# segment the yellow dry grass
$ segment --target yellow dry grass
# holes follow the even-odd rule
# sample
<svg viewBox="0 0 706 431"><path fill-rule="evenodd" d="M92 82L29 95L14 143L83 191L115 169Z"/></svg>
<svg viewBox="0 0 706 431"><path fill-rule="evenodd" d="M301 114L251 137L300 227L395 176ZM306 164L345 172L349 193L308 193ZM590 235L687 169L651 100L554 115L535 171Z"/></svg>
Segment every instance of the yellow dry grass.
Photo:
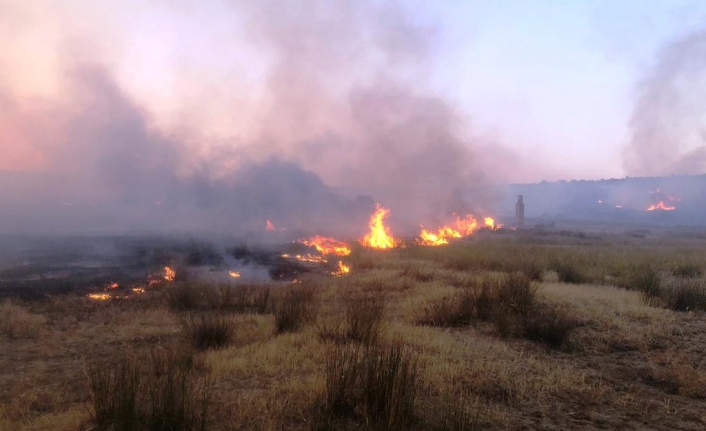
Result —
<svg viewBox="0 0 706 431"><path fill-rule="evenodd" d="M535 241L523 234L517 238L489 236L447 247L402 249L382 253L357 249L352 259L353 274L342 278L312 277L304 280L317 291L318 321L341 321L348 302L371 296L385 302L386 310L379 344L403 343L420 363L421 385L416 411L418 429L430 429L430 419L452 399L465 401L467 408L482 411L482 426L488 429L704 429L706 404L701 386L706 380L706 370L701 359L706 352L706 318L702 313L678 313L646 305L640 294L612 286L610 279L634 263L649 260L662 272L683 260L706 267L706 246L680 238L671 243L665 236L642 244L634 240L602 233L601 240L572 237L540 237ZM155 347L177 349L188 343L180 324L186 313L172 311L161 293L148 293L139 301L96 302L68 296L31 304L0 303L0 328L3 351L0 360L0 430L85 430L90 428L89 397L85 367L87 359L111 359L127 351L146 356ZM294 333L276 335L273 315L231 314L235 327L235 340L229 347L195 354L214 383L211 429L226 430L312 429L325 383L325 363L334 342L322 340L313 321ZM449 329L416 325L426 306L450 298L471 280L500 273L529 263L543 266L546 275L538 290L541 302L567 310L580 324L564 349L554 350L538 343L520 339L500 339L488 324ZM583 268L593 282L589 284L561 284L545 265L562 256ZM272 289L288 289L292 286L272 284ZM364 424L353 424L353 429L367 429Z"/></svg>

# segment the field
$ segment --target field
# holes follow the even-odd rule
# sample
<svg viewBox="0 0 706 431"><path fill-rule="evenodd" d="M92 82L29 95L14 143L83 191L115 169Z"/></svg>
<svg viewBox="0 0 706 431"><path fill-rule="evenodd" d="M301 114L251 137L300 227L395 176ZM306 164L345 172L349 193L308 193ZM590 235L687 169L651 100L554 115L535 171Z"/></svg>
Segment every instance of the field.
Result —
<svg viewBox="0 0 706 431"><path fill-rule="evenodd" d="M210 284L182 281L156 286L139 295L102 301L68 293L37 300L5 299L0 306L0 430L416 430L523 430L612 429L697 430L706 428L706 234L665 230L603 233L520 231L479 232L471 238L441 247L407 247L384 251L356 248L346 260L353 271L341 277L311 274L291 282Z"/></svg>

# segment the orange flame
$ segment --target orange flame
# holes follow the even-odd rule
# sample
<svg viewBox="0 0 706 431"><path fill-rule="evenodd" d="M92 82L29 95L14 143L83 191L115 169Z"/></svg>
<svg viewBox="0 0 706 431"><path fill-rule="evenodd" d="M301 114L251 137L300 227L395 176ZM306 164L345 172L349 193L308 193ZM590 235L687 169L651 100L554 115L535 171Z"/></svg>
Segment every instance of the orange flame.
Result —
<svg viewBox="0 0 706 431"><path fill-rule="evenodd" d="M241 274L239 272L230 270L232 271L229 271L229 276L233 278L240 278L241 276Z"/></svg>
<svg viewBox="0 0 706 431"><path fill-rule="evenodd" d="M119 286L119 284L114 282L113 282L107 287L110 289L117 289Z"/></svg>
<svg viewBox="0 0 706 431"><path fill-rule="evenodd" d="M441 245L448 244L449 239L456 238L461 238L472 234L480 228L478 222L473 215L469 214L463 219L457 216L456 217L456 221L450 226L441 227L435 233L422 228L420 235L422 245L436 246ZM486 218L484 222L487 227L490 222L494 226L495 222L492 218Z"/></svg>
<svg viewBox="0 0 706 431"><path fill-rule="evenodd" d="M384 226L384 220L389 215L390 210L377 204L376 206L376 210L370 219L369 225L370 231L360 242L365 246L383 249L392 248L396 245L396 240L391 235L388 227Z"/></svg>
<svg viewBox="0 0 706 431"><path fill-rule="evenodd" d="M331 274L338 277L346 274L350 272L351 269L350 266L344 264L343 261L338 261L337 267L338 269Z"/></svg>
<svg viewBox="0 0 706 431"><path fill-rule="evenodd" d="M164 279L169 282L173 281L175 278L176 274L174 270L169 267L165 267L164 270Z"/></svg>
<svg viewBox="0 0 706 431"><path fill-rule="evenodd" d="M485 217L484 220L485 227L490 228L488 229L495 230L500 228L504 226L503 225L496 222L493 218L489 217Z"/></svg>
<svg viewBox="0 0 706 431"><path fill-rule="evenodd" d="M136 288L131 288L132 292L139 294L145 293L145 289L143 288L138 287Z"/></svg>
<svg viewBox="0 0 706 431"><path fill-rule="evenodd" d="M298 255L282 254L281 257L288 259L294 259L299 261L308 262L322 263L326 263L328 261L324 257L310 254L302 255Z"/></svg>
<svg viewBox="0 0 706 431"><path fill-rule="evenodd" d="M299 242L306 245L315 247L318 251L324 255L332 254L339 256L348 256L351 252L350 248L344 243L333 238L320 236L318 235L306 240L299 240Z"/></svg>
<svg viewBox="0 0 706 431"><path fill-rule="evenodd" d="M662 201L659 201L656 205L654 204L649 206L646 210L649 211L659 210L666 211L671 211L677 209L675 208L677 207L666 204Z"/></svg>
<svg viewBox="0 0 706 431"><path fill-rule="evenodd" d="M266 220L266 230L268 231L272 231L276 230L275 226L273 224L270 220Z"/></svg>
<svg viewBox="0 0 706 431"><path fill-rule="evenodd" d="M107 300L111 298L111 295L106 293L92 293L87 295L88 297L89 298L95 300Z"/></svg>

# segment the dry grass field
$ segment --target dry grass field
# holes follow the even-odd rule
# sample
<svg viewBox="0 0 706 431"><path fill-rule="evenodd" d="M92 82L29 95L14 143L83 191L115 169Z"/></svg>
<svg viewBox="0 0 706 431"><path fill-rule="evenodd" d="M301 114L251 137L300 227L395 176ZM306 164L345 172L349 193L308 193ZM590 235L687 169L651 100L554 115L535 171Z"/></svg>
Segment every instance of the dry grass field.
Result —
<svg viewBox="0 0 706 431"><path fill-rule="evenodd" d="M5 300L0 306L0 430L450 430L567 430L571 429L706 430L706 291L702 280L706 266L706 238L701 234L652 233L642 238L625 234L481 232L469 239L443 247L408 247L384 251L357 248L347 260L353 271L342 277L313 275L294 283L207 285L184 282L155 287L131 298L100 301L69 295L28 302Z"/></svg>

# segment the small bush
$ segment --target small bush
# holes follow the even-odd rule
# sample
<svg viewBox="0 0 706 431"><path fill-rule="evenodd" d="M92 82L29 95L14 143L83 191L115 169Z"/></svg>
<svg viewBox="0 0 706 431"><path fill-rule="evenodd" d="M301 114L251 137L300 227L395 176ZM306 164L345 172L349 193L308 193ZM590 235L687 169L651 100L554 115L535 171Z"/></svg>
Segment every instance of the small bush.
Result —
<svg viewBox="0 0 706 431"><path fill-rule="evenodd" d="M538 264L530 262L527 262L520 265L518 269L520 273L521 272L531 280L534 281L542 281L544 270L542 266Z"/></svg>
<svg viewBox="0 0 706 431"><path fill-rule="evenodd" d="M537 287L528 276L520 272L506 274L499 282L497 295L498 307L509 309L514 314L521 315L525 315L535 306Z"/></svg>
<svg viewBox="0 0 706 431"><path fill-rule="evenodd" d="M315 321L314 323L317 329L317 332L320 340L325 342L330 341L338 343L342 343L346 341L346 337L344 333L342 333L341 328L343 322L343 318L339 318L337 319L324 319L320 321Z"/></svg>
<svg viewBox="0 0 706 431"><path fill-rule="evenodd" d="M142 377L141 363L131 358L125 356L115 364L107 364L96 362L89 362L87 368L92 396L92 410L94 422L102 429L108 429L118 431L131 431L137 429L141 419L139 410L145 398L145 383Z"/></svg>
<svg viewBox="0 0 706 431"><path fill-rule="evenodd" d="M552 269L557 273L559 280L564 283L575 284L580 284L585 282L586 278L576 265L573 263L565 261L557 262L552 265Z"/></svg>
<svg viewBox="0 0 706 431"><path fill-rule="evenodd" d="M680 263L673 269L672 273L675 277L688 278L696 278L702 276L702 269L698 265L691 263Z"/></svg>
<svg viewBox="0 0 706 431"><path fill-rule="evenodd" d="M186 318L183 326L186 334L190 339L193 347L199 350L215 349L227 347L231 342L233 338L235 325L232 319L227 316L208 313L210 314L202 314L197 317L190 315Z"/></svg>
<svg viewBox="0 0 706 431"><path fill-rule="evenodd" d="M442 327L449 327L466 326L471 324L477 319L476 300L476 296L474 290L470 288L456 293L453 297L444 300L437 304L432 304L425 309L425 316L417 323L424 325Z"/></svg>
<svg viewBox="0 0 706 431"><path fill-rule="evenodd" d="M404 277L408 277L418 282L425 283L433 281L435 274L433 270L430 271L422 269L419 265L408 265L401 271L400 276Z"/></svg>
<svg viewBox="0 0 706 431"><path fill-rule="evenodd" d="M232 286L230 285L220 287L220 295L221 301L218 308L239 312L251 312L261 314L265 314L268 310L270 295L270 289L267 285L251 284L237 284Z"/></svg>
<svg viewBox="0 0 706 431"><path fill-rule="evenodd" d="M92 396L93 418L99 429L121 431L146 430L151 431L206 431L211 389L209 384L200 384L191 372L189 355L172 352L152 352L151 365L145 366L135 358L125 356L112 363L88 362L87 370Z"/></svg>
<svg viewBox="0 0 706 431"><path fill-rule="evenodd" d="M313 288L298 287L292 288L282 295L274 306L275 322L275 329L277 333L293 332L301 328L304 324L313 319L317 310Z"/></svg>
<svg viewBox="0 0 706 431"><path fill-rule="evenodd" d="M365 297L358 299L351 299L347 304L345 314L345 319L347 326L346 339L368 345L376 343L379 337L386 307L384 301L376 297Z"/></svg>
<svg viewBox="0 0 706 431"><path fill-rule="evenodd" d="M621 286L629 290L639 291L648 302L653 298L657 298L662 296L662 291L661 282L658 272L651 267L652 266L645 264L632 269L623 279L620 283Z"/></svg>
<svg viewBox="0 0 706 431"><path fill-rule="evenodd" d="M324 397L324 412L328 415L333 415L361 419L377 428L393 431L398 430L408 430L414 419L414 407L420 383L417 362L401 345L365 348L344 346L333 349L326 359L326 383Z"/></svg>
<svg viewBox="0 0 706 431"><path fill-rule="evenodd" d="M145 421L147 425L147 429L152 431L205 430L210 400L210 388L197 385L190 372L191 356L168 351L158 351L152 353L152 368L148 386L150 408L146 413Z"/></svg>
<svg viewBox="0 0 706 431"><path fill-rule="evenodd" d="M527 339L535 341L543 342L554 348L558 348L565 345L570 335L577 326L577 322L569 316L567 312L561 309L545 305L541 305L522 319L522 336Z"/></svg>
<svg viewBox="0 0 706 431"><path fill-rule="evenodd" d="M170 308L177 311L183 311L194 310L200 307L204 298L205 290L190 284L185 284L166 289L166 295Z"/></svg>
<svg viewBox="0 0 706 431"><path fill-rule="evenodd" d="M662 293L664 302L667 308L676 311L693 311L706 310L706 285L702 282L698 280L682 280L676 280L664 288Z"/></svg>
<svg viewBox="0 0 706 431"><path fill-rule="evenodd" d="M32 339L37 338L40 334L45 323L45 318L41 315L32 313L28 311L23 307L8 300L4 300L0 305L0 334L4 334L11 339L19 339L23 338Z"/></svg>

